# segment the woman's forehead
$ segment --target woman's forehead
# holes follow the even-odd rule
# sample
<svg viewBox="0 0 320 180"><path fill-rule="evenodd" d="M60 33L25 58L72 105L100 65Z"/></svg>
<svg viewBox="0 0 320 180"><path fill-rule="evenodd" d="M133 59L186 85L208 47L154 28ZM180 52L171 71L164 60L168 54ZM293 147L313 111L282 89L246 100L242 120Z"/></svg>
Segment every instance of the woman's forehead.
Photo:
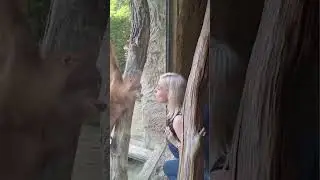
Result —
<svg viewBox="0 0 320 180"><path fill-rule="evenodd" d="M166 88L166 85L164 81L160 80L159 79L157 86L159 88Z"/></svg>

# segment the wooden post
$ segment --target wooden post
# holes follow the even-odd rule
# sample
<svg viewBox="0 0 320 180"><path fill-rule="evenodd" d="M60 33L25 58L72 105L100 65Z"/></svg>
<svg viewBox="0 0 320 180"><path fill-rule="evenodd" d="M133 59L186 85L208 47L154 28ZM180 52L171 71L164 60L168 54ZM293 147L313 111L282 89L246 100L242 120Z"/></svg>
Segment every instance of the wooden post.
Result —
<svg viewBox="0 0 320 180"><path fill-rule="evenodd" d="M184 128L183 149L180 160L179 165L179 170L178 179L183 180L194 180L203 179L203 164L204 166L203 158L198 157L199 150L201 147L200 139L201 141L202 132L197 132L200 130L202 122L199 116L198 101L200 85L201 80L204 76L205 68L209 46L210 30L210 1L208 1L205 15L201 32L199 37L194 56L191 70L187 85L184 103L183 108Z"/></svg>
<svg viewBox="0 0 320 180"><path fill-rule="evenodd" d="M198 40L201 31L202 23L201 23L204 17L207 0L174 0L174 19L173 23L175 23L173 26L173 51L174 71L182 75L186 78L188 77L192 64L192 57L194 54L196 47L196 43Z"/></svg>
<svg viewBox="0 0 320 180"><path fill-rule="evenodd" d="M308 156L309 148L303 146L301 141L314 141L309 137L303 138L303 136L317 129L319 121L318 113L316 109L318 96L315 92L318 86L318 77L319 57L319 17L319 1L279 0L266 0L259 29L247 70L246 79L238 116L238 124L235 131L232 152L231 170L233 175L232 179L241 180L283 180L312 179L302 174L307 164L308 170L312 168L312 161L305 164L302 159Z"/></svg>

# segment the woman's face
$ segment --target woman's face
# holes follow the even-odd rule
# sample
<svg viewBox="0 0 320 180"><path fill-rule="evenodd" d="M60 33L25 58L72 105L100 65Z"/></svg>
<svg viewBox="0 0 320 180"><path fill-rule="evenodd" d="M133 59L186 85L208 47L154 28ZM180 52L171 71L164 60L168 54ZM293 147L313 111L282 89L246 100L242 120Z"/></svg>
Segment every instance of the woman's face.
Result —
<svg viewBox="0 0 320 180"><path fill-rule="evenodd" d="M158 103L167 103L168 99L168 92L167 88L163 85L164 84L160 82L162 81L159 81L157 86L155 90L155 94L156 100Z"/></svg>

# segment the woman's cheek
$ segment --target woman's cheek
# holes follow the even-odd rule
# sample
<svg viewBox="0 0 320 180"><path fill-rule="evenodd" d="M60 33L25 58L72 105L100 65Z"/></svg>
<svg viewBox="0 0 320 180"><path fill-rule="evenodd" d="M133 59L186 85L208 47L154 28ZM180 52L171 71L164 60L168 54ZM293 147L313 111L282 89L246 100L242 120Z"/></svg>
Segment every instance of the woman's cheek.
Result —
<svg viewBox="0 0 320 180"><path fill-rule="evenodd" d="M168 99L167 100L167 95L166 94L162 94L161 96L161 100L162 102L166 102Z"/></svg>
<svg viewBox="0 0 320 180"><path fill-rule="evenodd" d="M163 103L165 101L165 97L164 99L163 94L158 94L157 99L157 100L159 103Z"/></svg>
<svg viewBox="0 0 320 180"><path fill-rule="evenodd" d="M161 101L161 97L159 93L157 92L155 95L155 97L158 102Z"/></svg>

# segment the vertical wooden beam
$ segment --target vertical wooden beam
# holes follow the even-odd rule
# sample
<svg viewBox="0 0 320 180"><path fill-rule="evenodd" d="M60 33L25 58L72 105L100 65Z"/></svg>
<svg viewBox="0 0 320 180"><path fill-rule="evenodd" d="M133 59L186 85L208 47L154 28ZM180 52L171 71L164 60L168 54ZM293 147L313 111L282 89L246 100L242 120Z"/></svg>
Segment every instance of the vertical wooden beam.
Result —
<svg viewBox="0 0 320 180"><path fill-rule="evenodd" d="M171 31L172 35L172 39L171 43L172 53L171 58L172 56L172 71L177 72L178 72L178 67L177 57L176 52L177 54L177 43L176 39L177 33L177 25L178 11L177 6L178 8L178 0L172 0L172 9L171 7L172 15L171 13L172 17L172 27Z"/></svg>
<svg viewBox="0 0 320 180"><path fill-rule="evenodd" d="M238 116L238 123L234 139L232 151L233 158L231 164L233 175L233 179L240 180L285 180L314 179L301 175L303 163L299 158L306 157L310 151L303 145L303 151L298 152L301 147L302 141L308 141L310 137L306 136L303 140L304 133L304 129L309 126L305 132L309 133L319 120L317 110L313 109L318 102L311 99L318 99L316 93L310 96L313 90L318 84L317 80L312 78L317 76L310 73L313 67L319 66L319 28L319 1L281 0L266 0L257 37L252 52L247 70L246 79ZM312 164L312 161L307 163L307 165Z"/></svg>
<svg viewBox="0 0 320 180"><path fill-rule="evenodd" d="M207 0L179 0L176 5L177 5L176 9L177 17L175 22L176 26L174 30L175 34L174 40L175 44L174 51L175 71L180 74L187 78L189 74L191 68L192 62L192 58L194 54L196 46L196 42L197 42L200 34L203 18L204 17Z"/></svg>
<svg viewBox="0 0 320 180"><path fill-rule="evenodd" d="M202 153L200 153L202 148L201 143L201 137L203 133L199 131L202 126L202 119L200 118L199 103L199 99L201 83L202 79L204 79L208 52L209 50L210 26L210 1L208 1L205 15L202 28L196 48L193 60L192 66L187 85L185 97L183 107L184 131L183 140L183 150L180 157L178 179L183 180L194 180L203 179L203 174L204 170L203 167L204 163Z"/></svg>

